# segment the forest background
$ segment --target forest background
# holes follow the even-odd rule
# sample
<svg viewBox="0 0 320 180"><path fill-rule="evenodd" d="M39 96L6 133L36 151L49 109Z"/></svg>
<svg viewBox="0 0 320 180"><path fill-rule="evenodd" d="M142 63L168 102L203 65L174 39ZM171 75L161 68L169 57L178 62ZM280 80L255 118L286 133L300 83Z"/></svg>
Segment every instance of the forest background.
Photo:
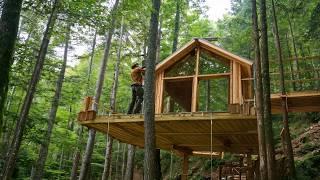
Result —
<svg viewBox="0 0 320 180"><path fill-rule="evenodd" d="M44 65L27 120L13 175L14 179L28 179L34 171L40 152L40 145L49 144L42 177L50 179L70 179L75 153L84 151L88 133L86 128L82 129L76 122L77 114L82 107L83 97L94 95L95 88L100 66L100 62L103 58L110 29L114 28L106 71L105 80L99 105L99 113L106 114L113 112L126 113L131 96L130 83L130 67L133 62L143 63L147 50L148 29L151 7L150 0L135 1L131 0L124 0L119 2L117 11L112 11L115 1L100 1L90 0L82 1L62 0L58 1L23 0L17 39L7 95L1 128L0 151L0 170L3 166L10 143L15 133L15 125L19 116L36 61L39 57L40 48L43 44L43 36L49 26L52 31L50 36L45 36L50 40L44 61ZM217 41L211 42L248 59L254 59L254 47L252 41L251 0L232 0L230 12L215 22L208 19L207 14L208 8L203 0L164 0L161 4L158 46L156 62L161 61L167 57L175 50L174 43L177 38L177 49L195 37L201 38L214 37ZM276 2L280 37L285 58L311 56L319 56L320 38L320 1L284 0ZM298 150L294 149L298 174L303 179L319 177L320 169L315 165L320 162L319 147L319 139L306 139ZM106 139L104 134L97 133L89 174L90 179L100 179L103 172L105 159ZM290 115L290 126L293 139L297 138L306 133L309 127L313 127L320 119L318 113L296 113ZM111 167L111 179L121 179L125 173L128 146L115 140L113 144ZM162 177L176 177L181 173L180 158L165 151L161 151ZM206 176L210 168L210 159L195 157L191 159L190 168L196 169L192 175L194 179ZM269 44L269 56L271 60L276 58L276 51L273 38L270 2L268 2ZM137 149L134 160L135 174L141 174L143 170L143 149ZM276 147L280 147L281 116L273 116ZM48 123L53 101L59 104L52 126L52 132L48 131ZM63 77L60 101L56 100L57 82L67 61L67 65ZM307 85L295 84L289 84L288 89L306 86L310 89L319 89L319 80ZM86 47L89 52L75 57L71 55L79 45ZM118 86L116 96L112 96L116 73L119 73ZM231 155L222 160L213 160L216 167L220 162L234 159ZM301 61L296 67L307 67L311 64ZM271 73L277 71L277 64L271 64ZM319 61L311 67L319 70L320 66ZM1 13L4 1L0 1L0 11ZM274 85L272 91L278 91L278 87ZM55 22L47 23L54 16ZM277 75L271 76L272 79L277 79ZM114 107L110 101L116 102ZM48 132L52 137L48 138Z"/></svg>

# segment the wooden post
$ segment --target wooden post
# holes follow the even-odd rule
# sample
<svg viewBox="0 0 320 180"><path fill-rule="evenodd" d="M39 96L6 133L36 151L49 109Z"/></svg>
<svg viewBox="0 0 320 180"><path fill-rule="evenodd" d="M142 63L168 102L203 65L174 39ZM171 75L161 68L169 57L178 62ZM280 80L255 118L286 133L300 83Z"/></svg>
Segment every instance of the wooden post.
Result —
<svg viewBox="0 0 320 180"><path fill-rule="evenodd" d="M87 96L86 98L85 96L84 103L84 111L86 111L91 110L92 102L93 99L92 96Z"/></svg>
<svg viewBox="0 0 320 180"><path fill-rule="evenodd" d="M185 154L184 152L183 159L183 164L182 171L183 169L181 179L183 180L187 180L188 178L188 171L189 165L188 158L189 160L188 154Z"/></svg>
<svg viewBox="0 0 320 180"><path fill-rule="evenodd" d="M191 112L196 112L197 110L197 105L198 89L198 82L199 66L200 50L198 47L196 50L196 60L195 75L193 80L192 95Z"/></svg>
<svg viewBox="0 0 320 180"><path fill-rule="evenodd" d="M247 177L246 179L251 180L253 180L253 165L251 155L251 153L247 153L247 174L246 178Z"/></svg>
<svg viewBox="0 0 320 180"><path fill-rule="evenodd" d="M221 180L222 178L222 167L220 166L219 165L218 170L219 170L218 179Z"/></svg>

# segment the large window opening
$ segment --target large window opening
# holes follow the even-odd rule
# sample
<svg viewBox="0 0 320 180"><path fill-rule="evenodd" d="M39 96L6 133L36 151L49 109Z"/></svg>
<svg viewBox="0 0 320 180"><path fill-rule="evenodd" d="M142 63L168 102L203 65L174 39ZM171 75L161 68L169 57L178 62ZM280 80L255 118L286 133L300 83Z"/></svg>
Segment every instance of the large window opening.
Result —
<svg viewBox="0 0 320 180"><path fill-rule="evenodd" d="M191 106L192 86L192 78L186 78L188 79L169 80L165 80L164 83L164 92L162 110L163 113L178 112L190 112L191 110Z"/></svg>
<svg viewBox="0 0 320 180"><path fill-rule="evenodd" d="M166 70L165 75L165 77L170 77L187 76L191 76L195 74L196 58L194 51L193 51L181 60L173 65L173 66Z"/></svg>
<svg viewBox="0 0 320 180"><path fill-rule="evenodd" d="M228 89L229 87L229 79L227 78L216 78L218 79L200 80L199 84L198 93L199 91L198 102L198 111L215 112L226 112L228 111L229 93Z"/></svg>
<svg viewBox="0 0 320 180"><path fill-rule="evenodd" d="M228 112L229 95L230 61L216 55L204 49L199 49L193 51L187 55L181 60L177 62L166 70L164 73L162 104L162 113L179 112L204 111L209 112Z"/></svg>

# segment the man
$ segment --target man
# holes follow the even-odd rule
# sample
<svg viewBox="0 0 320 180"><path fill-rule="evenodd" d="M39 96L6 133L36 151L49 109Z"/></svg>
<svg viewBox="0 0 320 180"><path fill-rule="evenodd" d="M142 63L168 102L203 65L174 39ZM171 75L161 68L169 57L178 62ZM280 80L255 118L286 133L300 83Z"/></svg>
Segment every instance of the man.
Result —
<svg viewBox="0 0 320 180"><path fill-rule="evenodd" d="M142 106L144 90L143 89L143 73L145 72L145 68L143 67L139 67L139 65L140 64L136 63L131 66L131 76L132 82L131 86L132 92L132 99L129 107L128 114L136 114L141 112L141 106Z"/></svg>

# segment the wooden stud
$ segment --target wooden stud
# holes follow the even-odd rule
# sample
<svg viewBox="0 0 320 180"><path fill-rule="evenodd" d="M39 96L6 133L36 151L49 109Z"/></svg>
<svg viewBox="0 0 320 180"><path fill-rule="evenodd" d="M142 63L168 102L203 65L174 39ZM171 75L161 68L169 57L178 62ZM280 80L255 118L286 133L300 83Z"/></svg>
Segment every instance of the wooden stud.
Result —
<svg viewBox="0 0 320 180"><path fill-rule="evenodd" d="M92 110L91 109L92 103L93 99L94 98L90 96L86 96L88 97L85 97L84 102L84 111Z"/></svg>
<svg viewBox="0 0 320 180"><path fill-rule="evenodd" d="M162 78L165 80L178 81L184 81L185 80L194 78L194 76L178 76L176 77L166 77Z"/></svg>
<svg viewBox="0 0 320 180"><path fill-rule="evenodd" d="M210 74L202 75L198 75L199 80L208 80L218 78L223 78L227 77L227 78L229 77L231 73L220 73L216 74Z"/></svg>
<svg viewBox="0 0 320 180"><path fill-rule="evenodd" d="M230 61L230 72L231 72L229 80L229 104L233 104L233 72L234 74L233 69L233 61Z"/></svg>
<svg viewBox="0 0 320 180"><path fill-rule="evenodd" d="M199 66L200 50L199 48L196 49L197 53L196 60L195 75L193 79L192 94L192 95L191 112L195 112L197 111L197 107L198 91L198 82Z"/></svg>
<svg viewBox="0 0 320 180"><path fill-rule="evenodd" d="M189 161L189 157L188 154L184 154L183 159L182 174L182 175L181 179L183 180L187 180L188 178Z"/></svg>

